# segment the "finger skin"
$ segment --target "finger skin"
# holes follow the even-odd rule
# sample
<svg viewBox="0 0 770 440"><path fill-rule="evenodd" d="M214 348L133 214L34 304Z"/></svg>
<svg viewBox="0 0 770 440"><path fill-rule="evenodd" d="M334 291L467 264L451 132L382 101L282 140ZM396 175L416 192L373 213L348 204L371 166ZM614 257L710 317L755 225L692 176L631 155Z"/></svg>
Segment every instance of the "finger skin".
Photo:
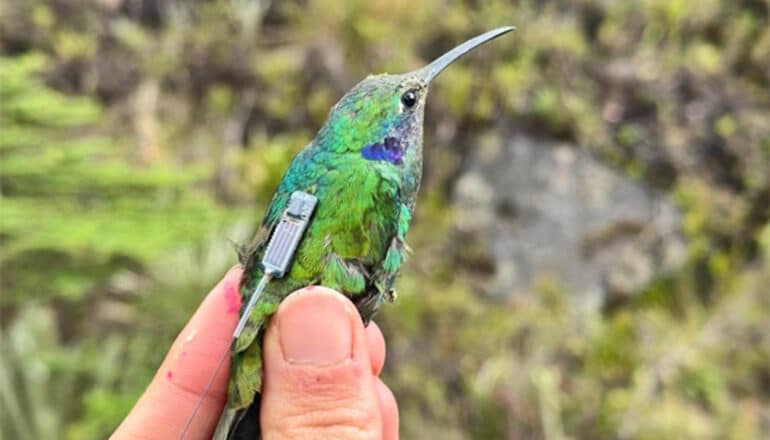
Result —
<svg viewBox="0 0 770 440"><path fill-rule="evenodd" d="M110 438L115 439L159 439L178 438L191 415L223 354L227 351L231 341L232 333L237 323L240 298L238 291L242 270L236 266L211 290L191 319L176 339L150 385L127 417ZM218 373L184 439L202 439L211 437L225 402L229 360L228 355Z"/></svg>
<svg viewBox="0 0 770 440"><path fill-rule="evenodd" d="M118 439L140 438L145 439L178 438L193 411L219 360L217 353L227 350L233 330L237 322L240 299L238 290L241 274L241 268L233 268L209 294L174 343L158 372L140 400L111 438ZM304 405L307 409L315 410L317 414L306 414L298 419L309 423L288 424L285 429L265 429L265 438L314 438L328 435L335 438L398 438L398 414L395 398L383 383L373 376L381 371L385 356L385 343L379 328L373 323L364 330L357 314L349 301L337 293L321 288L320 293L336 295L346 302L351 321L354 326L353 356L338 365L327 366L331 371L324 372L305 365L295 370L295 385L306 385L306 389L299 388L299 399L307 398L302 393L311 393L316 400L320 395L314 391L328 392L326 413L324 407L312 408L312 404ZM187 439L210 438L224 404L229 358L227 358L212 385L186 435ZM366 404L345 409L329 387L341 386L349 391L355 389L368 396ZM277 364L285 363L282 353L270 355L266 351L266 357L279 359ZM345 400L351 403L356 400L349 395ZM339 381L346 376L354 379ZM283 405L286 410L292 405Z"/></svg>
<svg viewBox="0 0 770 440"><path fill-rule="evenodd" d="M399 417L396 399L390 389L378 378L376 384L379 404L382 417L382 440L397 440L399 435Z"/></svg>
<svg viewBox="0 0 770 440"><path fill-rule="evenodd" d="M374 375L379 375L381 372L385 362L386 350L385 341L381 331L376 323L372 321L366 328L367 344L372 367L372 371Z"/></svg>
<svg viewBox="0 0 770 440"><path fill-rule="evenodd" d="M380 439L383 432L376 378L369 355L367 334L355 307L347 298L329 289L317 287L310 290L304 289L289 296L279 307L267 330L264 342L265 381L263 390L261 416L263 435L266 440L297 438ZM298 363L291 356L287 359L285 341L294 336L305 337L309 347L330 345L326 338L342 338L350 341L349 354L330 363ZM281 324L282 319L288 320L289 314L301 314L309 323L297 329ZM330 318L346 320L343 331L340 322L328 322ZM302 335L291 335L292 331L302 331ZM312 353L316 361L319 357L319 353ZM309 331L312 326L318 331Z"/></svg>

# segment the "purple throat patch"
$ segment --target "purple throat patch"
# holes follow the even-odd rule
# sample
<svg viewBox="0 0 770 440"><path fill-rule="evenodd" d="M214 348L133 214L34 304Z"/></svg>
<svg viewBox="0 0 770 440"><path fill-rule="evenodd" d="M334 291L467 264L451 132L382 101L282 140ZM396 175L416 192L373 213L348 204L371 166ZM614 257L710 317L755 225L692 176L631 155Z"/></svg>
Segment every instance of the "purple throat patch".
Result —
<svg viewBox="0 0 770 440"><path fill-rule="evenodd" d="M382 142L366 145L361 151L362 157L368 160L372 160L387 161L396 165L401 165L403 162L404 150L399 139L395 137L386 137Z"/></svg>

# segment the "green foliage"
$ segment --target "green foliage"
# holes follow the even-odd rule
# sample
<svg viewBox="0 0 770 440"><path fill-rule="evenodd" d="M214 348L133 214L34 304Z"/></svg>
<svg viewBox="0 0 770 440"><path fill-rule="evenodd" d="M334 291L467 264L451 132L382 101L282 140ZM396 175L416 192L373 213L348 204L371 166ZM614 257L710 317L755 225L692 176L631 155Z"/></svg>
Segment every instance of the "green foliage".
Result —
<svg viewBox="0 0 770 440"><path fill-rule="evenodd" d="M209 173L202 167L176 167L166 163L141 168L131 164L131 154L106 136L90 131L88 127L98 120L101 111L92 99L67 97L44 86L38 72L44 67L45 59L38 54L18 58L5 58L0 61L0 97L4 103L0 115L0 137L4 139L2 154L3 166L0 182L3 190L1 203L3 212L0 228L4 243L0 256L0 261L7 272L3 280L6 302L24 298L32 290L37 290L37 295L79 299L113 270L129 261L152 261L180 242L206 233L222 221L225 212L189 188Z"/></svg>
<svg viewBox="0 0 770 440"><path fill-rule="evenodd" d="M764 289L770 281L770 79L770 26L767 7L760 2L655 0L641 2L427 1L283 1L140 2L148 8L82 0L12 0L0 4L0 312L0 431L2 438L104 438L117 425L150 380L167 347L209 287L236 260L227 239L240 242L250 235L292 155L310 140L338 97L366 73L409 70L474 33L504 24L517 24L518 32L470 54L442 76L431 90L426 127L427 179L408 239L414 250L398 283L399 299L378 317L390 345L384 377L399 399L404 438L767 438L770 303ZM545 278L528 296L486 298L475 292L475 281L487 274L461 271L449 256L457 245L444 192L481 129L511 127L571 141L641 182L670 195L683 211L682 230L688 241L687 262L680 270L652 283L630 302L608 311L576 314L564 288Z"/></svg>
<svg viewBox="0 0 770 440"><path fill-rule="evenodd" d="M99 105L89 97L70 97L45 86L41 72L49 65L44 55L32 54L22 57L0 57L0 128L2 171L0 175L0 235L3 244L0 253L2 267L0 308L5 316L15 316L11 325L2 327L2 370L4 395L1 404L3 434L15 438L56 438L71 429L73 438L100 438L113 429L133 404L150 370L136 369L142 373L138 382L131 382L120 366L125 359L139 365L152 352L147 345L138 358L133 357L125 332L111 331L111 309L116 320L127 305L108 299L108 293L120 288L120 277L148 276L151 268L173 251L218 229L235 211L215 204L211 196L196 188L211 172L204 167L161 163L141 166L133 161L129 150L115 136L99 133L96 123L103 117ZM131 383L124 395L117 392L125 381ZM71 404L73 395L80 397L81 409ZM83 422L70 425L78 413L85 417ZM94 331L105 325L106 333Z"/></svg>

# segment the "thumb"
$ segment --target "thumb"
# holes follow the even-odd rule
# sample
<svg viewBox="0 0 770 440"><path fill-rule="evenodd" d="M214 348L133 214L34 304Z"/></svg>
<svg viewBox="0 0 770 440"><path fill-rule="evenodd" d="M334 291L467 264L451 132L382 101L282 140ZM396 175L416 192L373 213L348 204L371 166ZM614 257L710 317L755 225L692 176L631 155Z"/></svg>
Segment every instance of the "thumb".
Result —
<svg viewBox="0 0 770 440"><path fill-rule="evenodd" d="M353 304L339 293L320 287L311 287L292 294L281 304L269 327L264 340L265 381L263 390L261 414L262 431L266 438L301 438L378 439L382 437L382 419L378 400L377 381L372 371L363 324Z"/></svg>

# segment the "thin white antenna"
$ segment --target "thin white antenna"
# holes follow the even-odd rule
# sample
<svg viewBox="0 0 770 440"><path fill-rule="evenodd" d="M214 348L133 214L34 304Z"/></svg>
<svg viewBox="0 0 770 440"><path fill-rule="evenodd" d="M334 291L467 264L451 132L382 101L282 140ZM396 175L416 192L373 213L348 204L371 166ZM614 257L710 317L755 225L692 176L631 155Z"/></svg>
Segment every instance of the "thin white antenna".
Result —
<svg viewBox="0 0 770 440"><path fill-rule="evenodd" d="M264 274L255 288L248 302L242 310L241 316L233 334L231 347L244 330L253 308L270 280L283 277L288 270L294 254L309 223L317 203L317 197L301 191L295 191L291 196L286 208L279 221L266 248L261 264L264 270ZM209 381L203 391L184 427L179 438L183 440L208 393L225 360L232 353L229 347L221 357Z"/></svg>

